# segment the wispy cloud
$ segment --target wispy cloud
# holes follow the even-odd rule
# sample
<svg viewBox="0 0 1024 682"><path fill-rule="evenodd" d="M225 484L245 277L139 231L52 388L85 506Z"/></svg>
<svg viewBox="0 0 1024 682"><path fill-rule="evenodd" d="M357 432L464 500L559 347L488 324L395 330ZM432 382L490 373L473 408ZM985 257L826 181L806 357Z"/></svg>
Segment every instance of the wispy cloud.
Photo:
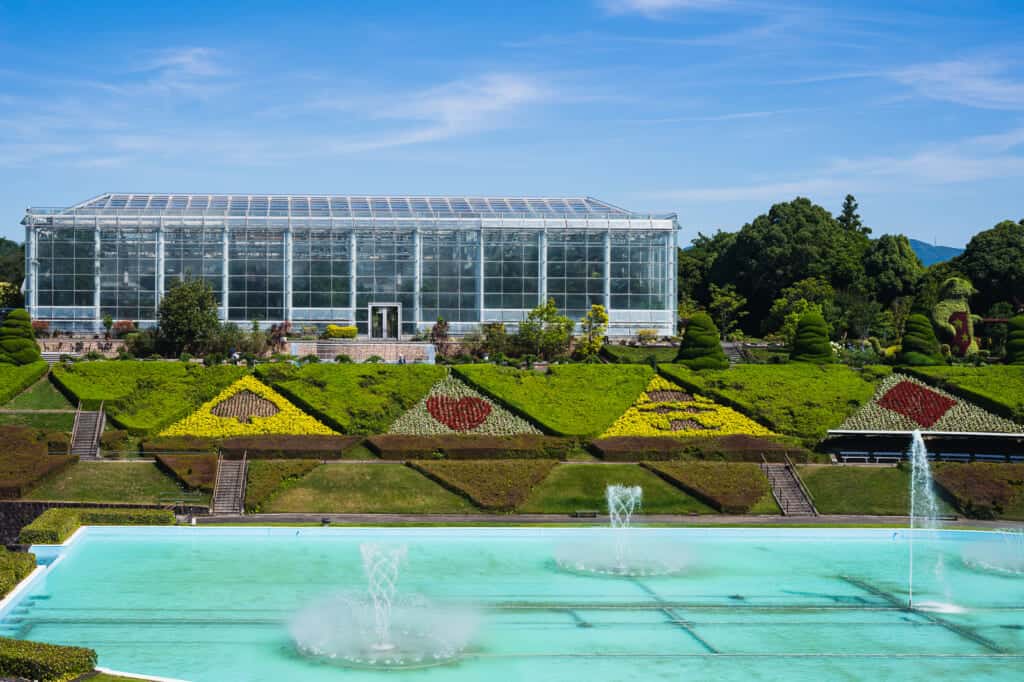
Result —
<svg viewBox="0 0 1024 682"><path fill-rule="evenodd" d="M639 14L649 18L659 18L671 12L683 10L711 10L722 9L737 4L731 0L600 0L599 4L610 14Z"/></svg>
<svg viewBox="0 0 1024 682"><path fill-rule="evenodd" d="M224 64L222 53L214 48L194 46L162 49L141 57L137 64L125 73L117 74L113 77L98 80L80 81L79 85L96 88L125 96L163 94L205 97L222 92L230 86L226 78L232 73Z"/></svg>
<svg viewBox="0 0 1024 682"><path fill-rule="evenodd" d="M911 88L923 96L936 100L952 102L979 108L1009 110L1024 110L1024 81L1012 77L1010 73L1014 64L1008 61L992 59L963 59L926 64L919 64L891 71L888 75L891 79Z"/></svg>

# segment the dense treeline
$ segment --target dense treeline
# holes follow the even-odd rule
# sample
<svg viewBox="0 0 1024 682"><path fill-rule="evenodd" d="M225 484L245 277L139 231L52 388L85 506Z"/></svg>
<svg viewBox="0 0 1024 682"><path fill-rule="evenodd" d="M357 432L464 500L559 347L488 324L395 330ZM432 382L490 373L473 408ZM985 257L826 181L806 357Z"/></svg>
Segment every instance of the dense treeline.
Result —
<svg viewBox="0 0 1024 682"><path fill-rule="evenodd" d="M883 235L872 239L871 229L862 223L855 198L848 195L838 217L804 197L775 205L736 232L717 232L711 236L699 234L688 248L680 250L678 272L680 316L684 323L696 310L707 310L723 334L766 336L776 335L792 345L800 317L811 310L822 313L834 340L877 338L884 344L896 343L902 336L908 316L920 312L931 320L946 344L962 344L961 356L978 350L975 325L993 351L1001 352L1006 333L1004 322L984 322L985 318L1007 319L1024 306L1024 222L1005 221L974 236L962 254L950 261L924 268L904 235Z"/></svg>

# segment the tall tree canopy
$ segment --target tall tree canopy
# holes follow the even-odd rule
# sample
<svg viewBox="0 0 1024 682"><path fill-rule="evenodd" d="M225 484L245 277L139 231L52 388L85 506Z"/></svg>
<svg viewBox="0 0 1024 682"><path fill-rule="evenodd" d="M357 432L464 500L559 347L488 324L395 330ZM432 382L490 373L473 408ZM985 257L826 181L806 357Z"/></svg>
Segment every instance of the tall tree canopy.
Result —
<svg viewBox="0 0 1024 682"><path fill-rule="evenodd" d="M20 288L24 277L24 250L23 246L11 240L0 237L0 282L8 282Z"/></svg>
<svg viewBox="0 0 1024 682"><path fill-rule="evenodd" d="M973 301L977 309L986 310L994 303L1005 300L1011 300L1019 307L1024 305L1024 222L1006 220L988 230L978 233L971 239L963 253L953 261L953 265L970 279L977 291Z"/></svg>
<svg viewBox="0 0 1024 682"><path fill-rule="evenodd" d="M864 257L864 266L868 284L871 288L877 300L884 306L888 306L893 299L910 294L924 273L924 267L913 250L907 237L903 235L883 235L871 242Z"/></svg>
<svg viewBox="0 0 1024 682"><path fill-rule="evenodd" d="M217 303L210 284L201 279L188 279L174 283L160 302L158 314L158 338L163 351L173 356L178 356L181 352L198 353L203 351L219 329Z"/></svg>
<svg viewBox="0 0 1024 682"><path fill-rule="evenodd" d="M867 227L862 223L860 215L857 212L859 205L855 198L852 194L847 194L837 221L841 227L850 232L858 232L868 236L871 232L871 228Z"/></svg>

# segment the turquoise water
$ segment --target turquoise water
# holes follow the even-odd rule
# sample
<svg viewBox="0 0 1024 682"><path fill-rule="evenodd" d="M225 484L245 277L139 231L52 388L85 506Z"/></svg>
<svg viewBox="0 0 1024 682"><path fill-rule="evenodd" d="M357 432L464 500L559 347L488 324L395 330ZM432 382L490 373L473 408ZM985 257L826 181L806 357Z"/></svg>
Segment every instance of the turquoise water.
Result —
<svg viewBox="0 0 1024 682"><path fill-rule="evenodd" d="M552 559L561 546L609 541L605 529L558 529L120 528L85 528L0 620L4 635L95 648L104 667L195 681L450 680L803 680L924 679L941 674L973 680L1019 680L1024 666L1024 578L988 573L969 567L960 557L991 534L947 531L916 543L915 603L942 603L942 613L905 611L908 556L905 533L897 530L797 529L634 529L639 538L687 556L687 568L677 576L636 579L577 575L561 571ZM461 661L445 666L397 673L346 669L299 656L289 638L287 621L297 609L335 591L365 586L358 544L368 541L408 545L408 558L399 579L399 593L420 593L435 601L476 605L481 621L472 647Z"/></svg>

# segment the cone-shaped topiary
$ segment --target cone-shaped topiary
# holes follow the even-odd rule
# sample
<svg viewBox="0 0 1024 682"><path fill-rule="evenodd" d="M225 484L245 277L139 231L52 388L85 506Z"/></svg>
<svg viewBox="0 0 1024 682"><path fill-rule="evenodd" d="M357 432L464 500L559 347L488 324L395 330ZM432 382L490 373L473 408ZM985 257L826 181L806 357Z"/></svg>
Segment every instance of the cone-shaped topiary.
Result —
<svg viewBox="0 0 1024 682"><path fill-rule="evenodd" d="M930 320L924 314L914 314L907 319L901 349L898 358L901 363L909 365L930 365L943 364L939 343Z"/></svg>
<svg viewBox="0 0 1024 682"><path fill-rule="evenodd" d="M17 309L10 312L0 326L0 363L6 363L18 365L24 365L39 361L41 357L39 349L35 340L29 313L23 309Z"/></svg>
<svg viewBox="0 0 1024 682"><path fill-rule="evenodd" d="M798 322L791 356L791 360L799 362L809 362L822 364L834 362L835 358L829 338L827 323L820 312L816 310L809 310L801 316Z"/></svg>
<svg viewBox="0 0 1024 682"><path fill-rule="evenodd" d="M694 370L707 369L724 369L728 367L728 361L721 346L718 330L708 313L700 312L691 317L677 355L676 361Z"/></svg>
<svg viewBox="0 0 1024 682"><path fill-rule="evenodd" d="M1024 314L1020 314L1010 319L1008 326L1008 335L1006 345L1006 360L1008 364L1024 365Z"/></svg>

